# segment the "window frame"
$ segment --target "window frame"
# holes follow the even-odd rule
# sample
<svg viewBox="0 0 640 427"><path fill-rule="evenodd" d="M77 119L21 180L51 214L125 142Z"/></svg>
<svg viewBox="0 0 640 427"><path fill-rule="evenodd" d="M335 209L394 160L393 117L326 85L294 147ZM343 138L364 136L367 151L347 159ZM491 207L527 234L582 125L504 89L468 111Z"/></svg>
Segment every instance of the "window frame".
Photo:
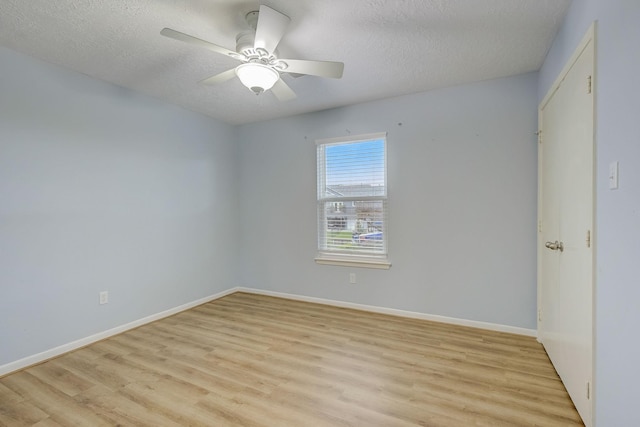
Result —
<svg viewBox="0 0 640 427"><path fill-rule="evenodd" d="M314 262L323 265L332 265L381 269L389 269L391 265L388 255L389 227L388 216L389 212L388 201L388 170L387 166L388 160L388 141L386 132L373 133L321 139L316 140L316 159L317 195L316 199L317 231L317 255ZM326 185L326 159L322 158L320 148L329 145L342 145L377 140L384 140L384 195L376 196L332 197L325 197ZM328 250L322 247L322 235L326 236L327 228L327 221L322 212L325 208L325 203L340 203L363 202L367 201L382 202L383 208L382 229L384 233L383 246L383 253L371 253L355 252L351 253L343 251ZM320 167L322 162L324 166Z"/></svg>

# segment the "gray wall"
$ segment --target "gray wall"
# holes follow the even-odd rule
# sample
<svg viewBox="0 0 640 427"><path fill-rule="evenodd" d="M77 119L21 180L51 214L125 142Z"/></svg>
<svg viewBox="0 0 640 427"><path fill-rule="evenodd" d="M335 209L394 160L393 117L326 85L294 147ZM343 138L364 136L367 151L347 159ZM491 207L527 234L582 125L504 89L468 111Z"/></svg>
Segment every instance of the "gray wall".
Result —
<svg viewBox="0 0 640 427"><path fill-rule="evenodd" d="M283 119L242 126L238 130L241 172L241 285L268 290L535 329L536 291L536 236L537 112L536 107L537 73L445 89ZM387 271L318 265L313 260L316 253L316 139L382 131L388 132L388 176L390 211L389 253L393 266ZM357 284L349 285L349 272L357 272Z"/></svg>
<svg viewBox="0 0 640 427"><path fill-rule="evenodd" d="M522 75L233 128L213 120L3 49L0 54L3 77L0 81L0 262L0 364L10 362L239 285L262 289L532 329L535 325L536 119L537 73ZM316 253L316 206L315 139L381 131L388 132L391 270L385 271L316 265L313 260ZM110 304L96 304L99 290L110 290ZM357 284L349 285L349 272L357 272Z"/></svg>
<svg viewBox="0 0 640 427"><path fill-rule="evenodd" d="M540 74L538 99L542 99L593 21L597 19L597 77L595 89L597 103L596 120L596 239L597 245L596 266L595 317L596 346L595 351L595 418L597 426L640 426L640 413L637 409L640 393L637 385L640 380L640 343L638 339L638 326L640 322L640 160L640 99L638 85L640 73L640 3L636 0L582 0L573 2L562 28L555 40ZM613 161L620 161L619 190L608 190L608 164Z"/></svg>
<svg viewBox="0 0 640 427"><path fill-rule="evenodd" d="M235 129L213 120L66 70L54 67L0 47L0 317L0 365L205 297L237 285L238 246ZM100 290L109 290L110 302L106 305L97 305Z"/></svg>

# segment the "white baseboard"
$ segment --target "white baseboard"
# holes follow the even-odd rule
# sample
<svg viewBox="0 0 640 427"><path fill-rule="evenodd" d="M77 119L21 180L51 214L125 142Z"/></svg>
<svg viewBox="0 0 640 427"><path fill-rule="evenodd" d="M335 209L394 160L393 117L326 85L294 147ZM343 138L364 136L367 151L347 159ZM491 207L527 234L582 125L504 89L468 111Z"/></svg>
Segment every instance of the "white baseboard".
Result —
<svg viewBox="0 0 640 427"><path fill-rule="evenodd" d="M276 297L366 311L403 317L419 319L502 332L535 337L538 335L536 330L497 324L449 317L361 304L298 295L243 287L234 287L216 294L199 299L128 323L27 357L0 366L0 377L8 374L37 364L110 337L178 313L237 292L243 292Z"/></svg>
<svg viewBox="0 0 640 427"><path fill-rule="evenodd" d="M239 288L233 288L199 299L131 322L84 338L47 350L43 352L20 359L0 366L0 376L14 372L45 361L102 340L163 318L171 316L178 313L225 296L238 291Z"/></svg>
<svg viewBox="0 0 640 427"><path fill-rule="evenodd" d="M345 308L349 308L377 313L417 319L426 320L463 326L527 336L536 337L538 332L533 329L529 329L485 322L462 319L402 310L346 302L298 295L243 287L238 287L235 291L271 296L295 300L322 304Z"/></svg>

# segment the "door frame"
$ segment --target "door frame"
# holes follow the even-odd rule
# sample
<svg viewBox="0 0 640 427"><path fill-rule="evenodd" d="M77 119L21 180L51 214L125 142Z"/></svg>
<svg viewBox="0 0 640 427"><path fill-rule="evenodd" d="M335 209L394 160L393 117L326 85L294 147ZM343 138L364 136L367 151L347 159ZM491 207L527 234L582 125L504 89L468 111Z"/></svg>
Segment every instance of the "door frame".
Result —
<svg viewBox="0 0 640 427"><path fill-rule="evenodd" d="M565 65L539 105L538 110L538 201L537 228L537 309L536 313L537 327L537 340L542 343L541 313L542 309L542 253L546 250L542 232L542 203L544 195L542 189L544 137L541 131L544 127L542 114L543 110L556 92L571 69L589 43L593 43L594 57L593 72L591 82L591 86L593 101L593 111L592 124L593 128L592 139L593 160L592 171L592 197L591 252L591 324L592 336L590 384L589 396L590 406L590 419L585 421L586 426L593 426L596 395L595 378L595 359L596 337L595 329L596 321L595 301L596 277L597 234L596 225L596 167L597 163L596 150L596 122L597 100L596 93L597 69L597 24L593 22L576 49Z"/></svg>

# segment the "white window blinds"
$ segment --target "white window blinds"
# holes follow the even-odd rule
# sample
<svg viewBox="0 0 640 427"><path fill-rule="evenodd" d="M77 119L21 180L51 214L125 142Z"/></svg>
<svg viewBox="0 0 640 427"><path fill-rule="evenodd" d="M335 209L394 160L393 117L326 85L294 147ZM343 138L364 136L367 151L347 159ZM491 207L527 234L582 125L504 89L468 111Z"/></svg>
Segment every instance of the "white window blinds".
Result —
<svg viewBox="0 0 640 427"><path fill-rule="evenodd" d="M386 134L381 133L337 139L317 140L318 206L318 248L321 253L344 255L385 257L387 253L387 196L386 173Z"/></svg>

